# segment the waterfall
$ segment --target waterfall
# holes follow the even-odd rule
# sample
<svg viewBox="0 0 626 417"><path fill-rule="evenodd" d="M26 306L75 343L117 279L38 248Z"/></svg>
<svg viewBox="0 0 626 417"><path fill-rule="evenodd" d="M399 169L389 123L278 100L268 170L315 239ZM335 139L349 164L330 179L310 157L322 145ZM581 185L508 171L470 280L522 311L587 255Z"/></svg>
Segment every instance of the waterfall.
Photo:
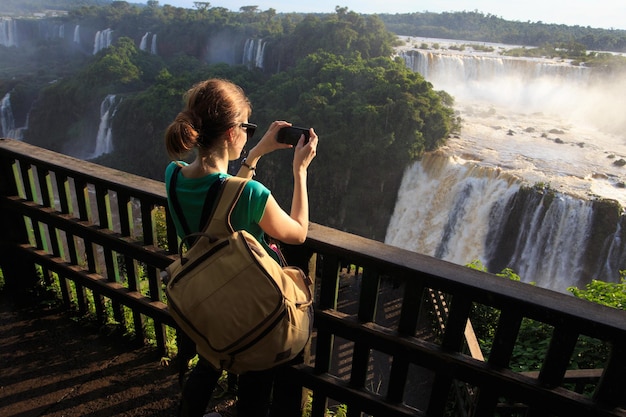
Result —
<svg viewBox="0 0 626 417"><path fill-rule="evenodd" d="M417 50L399 53L408 67L421 74L438 88L452 93L457 99L487 102L494 105L527 112L548 112L570 117L574 119L582 117L589 118L598 103L590 92L592 69L582 66L575 66L568 63L550 59L533 59L511 58L494 55L489 56Z"/></svg>
<svg viewBox="0 0 626 417"><path fill-rule="evenodd" d="M264 63L264 57L266 42L262 40L247 39L244 45L244 49L243 54L242 63L250 68L258 68L263 69Z"/></svg>
<svg viewBox="0 0 626 417"><path fill-rule="evenodd" d="M516 201L510 201L509 209L500 217L494 219L487 240L487 264L512 268L527 282L534 281L538 286L556 290L564 290L570 285L589 282L593 276L586 276L587 259L585 255L592 236L594 211L592 202L547 192L542 194L516 195ZM523 210L514 210L515 204L522 204ZM508 218L507 213L515 213L514 217ZM503 251L505 256L497 257ZM604 277L608 280L616 277ZM509 222L515 223L511 228Z"/></svg>
<svg viewBox="0 0 626 417"><path fill-rule="evenodd" d="M477 259L485 263L486 242L492 218L498 215L519 189L520 185L517 179L501 171L483 168L472 164L464 164L461 160L435 153L425 155L422 161L414 164L407 169L400 187L393 215L390 221L386 235L385 243L463 265Z"/></svg>
<svg viewBox="0 0 626 417"><path fill-rule="evenodd" d="M17 36L16 21L10 18L0 17L0 45L8 47L18 46Z"/></svg>
<svg viewBox="0 0 626 417"><path fill-rule="evenodd" d="M92 159L102 155L113 151L112 128L112 119L114 118L119 102L116 102L116 95L112 94L108 94L102 102L100 108L100 122L96 139L95 151L86 159Z"/></svg>
<svg viewBox="0 0 626 417"><path fill-rule="evenodd" d="M460 80L467 82L479 82L483 83L498 78L520 78L524 81L533 81L540 77L561 78L567 78L567 82L578 81L588 81L590 72L589 68L582 66L574 66L567 62L548 59L532 59L492 55L488 56L428 51L424 50L411 50L400 53L409 67L421 74L426 78L448 83Z"/></svg>
<svg viewBox="0 0 626 417"><path fill-rule="evenodd" d="M80 44L80 25L76 25L74 29L73 40L74 43L79 44Z"/></svg>
<svg viewBox="0 0 626 417"><path fill-rule="evenodd" d="M141 39L139 48L143 51L146 51L147 47L147 41L150 34L150 32L146 32Z"/></svg>
<svg viewBox="0 0 626 417"><path fill-rule="evenodd" d="M15 122L14 117L11 106L10 97L10 93L6 93L0 102L0 119L1 137L14 138L15 136Z"/></svg>
<svg viewBox="0 0 626 417"><path fill-rule="evenodd" d="M493 52L461 51L449 49L411 49L405 46L395 52L404 59L408 67L421 74L437 88L449 92L459 101L481 102L519 112L551 114L574 123L586 123L600 129L622 133L626 127L622 109L623 98L626 91L626 79L609 79L603 76L601 71L558 58L524 58L503 56L501 52L512 46L501 46Z"/></svg>
<svg viewBox="0 0 626 417"><path fill-rule="evenodd" d="M606 256L600 257L597 266L597 274L592 278L600 280L607 280L603 277L615 277L619 276L620 271L625 269L624 265L626 265L626 232L624 222L624 218L621 218L617 225L613 234L607 238L602 248Z"/></svg>
<svg viewBox="0 0 626 417"><path fill-rule="evenodd" d="M542 287L563 292L570 286L582 287L592 280L618 281L620 270L626 269L626 218L621 207L626 207L626 174L617 159L626 157L626 144L623 139L625 120L621 104L626 93L626 80L613 76L607 80L590 69L561 60L503 57L500 53L506 46L498 45L495 52L473 51L459 52L458 46L469 42L449 40L447 45L436 39L429 48L399 47L397 52L411 69L419 72L438 90L445 90L455 98L455 108L463 121L460 135L449 139L445 147L424 157L406 170L386 236L386 243L463 265L478 259L493 273L510 267L526 282L533 282Z"/></svg>
<svg viewBox="0 0 626 417"><path fill-rule="evenodd" d="M155 34L151 34L151 32L146 32L141 39L139 48L143 51L147 51L148 49L148 42L151 35L152 35L150 43L150 53L156 55L157 53L157 35Z"/></svg>
<svg viewBox="0 0 626 417"><path fill-rule="evenodd" d="M24 133L28 128L30 114L30 110L26 116L25 126L20 127L16 127L16 121L11 104L11 93L7 93L0 102L0 137L5 137L19 140L23 140Z"/></svg>
<svg viewBox="0 0 626 417"><path fill-rule="evenodd" d="M479 260L492 272L499 272L505 268L511 268L526 282L532 282L541 287L563 292L570 286L582 287L593 279L617 281L620 270L626 268L626 248L622 224L624 220L614 208L600 206L598 202L583 200L559 193L529 187L521 188L523 182L502 170L482 167L474 162L437 152L427 155L407 169L400 187L396 204L387 232L385 243L462 265Z"/></svg>
<svg viewBox="0 0 626 417"><path fill-rule="evenodd" d="M103 49L107 48L111 45L112 41L112 37L113 29L106 29L105 30L97 32L95 36L94 43L93 53L94 55Z"/></svg>

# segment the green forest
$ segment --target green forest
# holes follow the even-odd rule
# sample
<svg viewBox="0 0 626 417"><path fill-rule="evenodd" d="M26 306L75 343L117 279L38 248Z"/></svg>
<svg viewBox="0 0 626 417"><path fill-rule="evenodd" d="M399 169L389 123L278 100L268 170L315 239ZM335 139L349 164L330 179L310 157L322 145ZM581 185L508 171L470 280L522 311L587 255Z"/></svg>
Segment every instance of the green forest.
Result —
<svg viewBox="0 0 626 417"><path fill-rule="evenodd" d="M601 51L626 52L626 30L585 27L541 22L530 22L510 21L494 15L477 11L460 12L393 14L383 14L379 15L388 30L401 35L500 43L515 45L523 45L529 47L539 47L549 44L578 43L588 50Z"/></svg>

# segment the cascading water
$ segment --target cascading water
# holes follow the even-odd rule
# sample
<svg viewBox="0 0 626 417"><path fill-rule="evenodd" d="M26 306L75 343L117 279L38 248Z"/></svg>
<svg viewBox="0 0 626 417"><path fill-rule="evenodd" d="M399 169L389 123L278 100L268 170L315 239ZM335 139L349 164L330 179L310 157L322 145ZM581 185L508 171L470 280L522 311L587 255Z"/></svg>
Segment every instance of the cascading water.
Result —
<svg viewBox="0 0 626 417"><path fill-rule="evenodd" d="M441 49L442 40L417 40L414 45L426 42L437 43L440 50L415 48L412 40L398 51L409 67L419 72L437 88L454 95L463 125L460 137L451 138L443 149L426 157L407 169L387 233L386 243L461 264L480 259L493 273L510 267L526 281L558 291L565 291L568 286L583 286L592 279L618 281L619 270L626 269L626 255L623 217L617 204L626 205L625 171L618 162L626 157L626 142L618 132L624 123L620 104L626 94L626 82L614 77L607 83L588 68L557 60L504 58L497 53L503 46L495 45L496 53L452 50L446 46L472 43L450 41Z"/></svg>
<svg viewBox="0 0 626 417"><path fill-rule="evenodd" d="M573 285L577 286L591 278L599 278L589 271L588 246L599 240L603 241L605 237L594 237L595 209L593 202L564 195L556 195L550 192L536 193L518 193L513 200L509 200L505 206L507 215L495 217L487 235L485 253L487 264L513 268L525 281L535 281L540 287L561 290ZM507 216L512 213L516 214L510 218Z"/></svg>
<svg viewBox="0 0 626 417"><path fill-rule="evenodd" d="M494 170L464 163L460 159L440 153L433 153L425 156L420 163L416 163L407 169L400 187L394 213L387 230L386 243L460 264L465 264L477 259L484 261L485 247L490 224L494 216L500 215L506 203L519 190L520 181L500 170Z"/></svg>
<svg viewBox="0 0 626 417"><path fill-rule="evenodd" d="M98 31L95 36L94 43L93 53L94 55L103 49L107 48L111 45L112 41L113 30L109 28L102 31Z"/></svg>
<svg viewBox="0 0 626 417"><path fill-rule="evenodd" d="M0 137L12 138L19 140L23 140L24 136L24 131L28 130L28 126L30 115L30 110L27 115L25 125L21 127L16 127L16 119L11 104L11 93L7 93L0 102Z"/></svg>
<svg viewBox="0 0 626 417"><path fill-rule="evenodd" d="M157 34L154 34L152 37L151 46L151 50L150 50L152 54L157 55Z"/></svg>
<svg viewBox="0 0 626 417"><path fill-rule="evenodd" d="M150 36L150 32L146 32L142 37L140 41L140 45L139 46L140 50L145 51L146 51L147 47L148 37Z"/></svg>
<svg viewBox="0 0 626 417"><path fill-rule="evenodd" d="M149 50L148 49L148 42L150 42L150 53L157 55L157 35L155 34L151 34L151 32L146 32L143 36L140 42L140 50L145 51ZM148 40L151 39L151 41Z"/></svg>
<svg viewBox="0 0 626 417"><path fill-rule="evenodd" d="M96 139L95 150L90 156L84 159L92 159L102 155L113 151L112 120L114 117L119 103L116 99L116 95L108 94L102 102L100 108L100 123Z"/></svg>
<svg viewBox="0 0 626 417"><path fill-rule="evenodd" d="M10 93L6 93L0 102L0 119L1 137L11 138L15 138L15 122L10 100Z"/></svg>
<svg viewBox="0 0 626 417"><path fill-rule="evenodd" d="M244 65L248 66L250 68L257 68L264 69L264 56L265 52L266 42L260 39L247 39L244 45L243 57L242 61Z"/></svg>
<svg viewBox="0 0 626 417"><path fill-rule="evenodd" d="M79 44L81 43L80 36L80 25L76 25L74 29L73 40L74 43Z"/></svg>
<svg viewBox="0 0 626 417"><path fill-rule="evenodd" d="M16 22L13 18L8 18L0 17L0 45L7 47L11 47L18 46L17 33Z"/></svg>
<svg viewBox="0 0 626 417"><path fill-rule="evenodd" d="M581 65L573 65L572 60L504 57L498 53L512 46L492 44L496 46L494 52L466 51L462 52L448 49L432 50L413 49L404 47L398 53L411 69L421 74L437 88L452 93L460 104L481 103L503 109L531 114L535 112L549 114L572 123L592 125L596 128L621 132L626 125L622 116L622 108L623 94L626 89L626 81L594 77L592 69Z"/></svg>

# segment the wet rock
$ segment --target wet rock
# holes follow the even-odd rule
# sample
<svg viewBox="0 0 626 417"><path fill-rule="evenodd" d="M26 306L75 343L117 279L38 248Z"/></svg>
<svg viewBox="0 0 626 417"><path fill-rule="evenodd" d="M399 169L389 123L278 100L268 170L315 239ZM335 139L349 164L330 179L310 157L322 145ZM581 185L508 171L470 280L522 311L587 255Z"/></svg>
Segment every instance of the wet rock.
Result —
<svg viewBox="0 0 626 417"><path fill-rule="evenodd" d="M625 160L622 158L619 159L613 162L613 165L621 167L625 165L626 165L626 160Z"/></svg>

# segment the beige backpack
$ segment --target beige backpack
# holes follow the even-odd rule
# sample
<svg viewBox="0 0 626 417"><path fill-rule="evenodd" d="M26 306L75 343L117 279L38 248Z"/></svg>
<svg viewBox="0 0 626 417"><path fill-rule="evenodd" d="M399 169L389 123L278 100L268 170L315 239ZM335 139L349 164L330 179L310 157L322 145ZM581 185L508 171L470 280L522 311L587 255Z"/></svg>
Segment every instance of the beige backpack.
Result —
<svg viewBox="0 0 626 417"><path fill-rule="evenodd" d="M252 235L245 231L233 231L230 221L230 215L247 181L238 177L228 177L223 186L215 209L204 231L186 236L180 244L179 251L180 258L167 267L167 282L166 291L170 313L187 335L195 342L197 351L216 368L236 373L268 369L292 359L303 349L310 337L313 318L311 294L309 287L310 281L300 268L279 265ZM186 253L182 253L183 244L188 238L196 241Z"/></svg>

